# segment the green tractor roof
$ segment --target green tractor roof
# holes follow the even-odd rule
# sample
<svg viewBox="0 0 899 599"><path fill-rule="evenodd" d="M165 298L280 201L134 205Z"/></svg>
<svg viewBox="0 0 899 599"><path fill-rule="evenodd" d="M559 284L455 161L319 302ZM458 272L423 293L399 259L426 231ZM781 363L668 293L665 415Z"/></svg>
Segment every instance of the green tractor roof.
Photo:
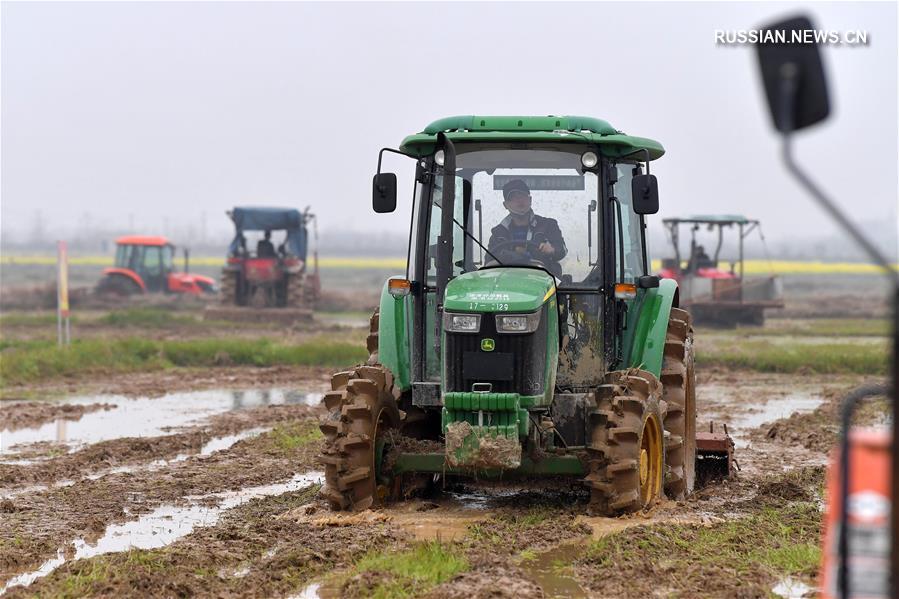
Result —
<svg viewBox="0 0 899 599"><path fill-rule="evenodd" d="M651 161L664 155L664 149L660 143L651 139L627 135L611 126L608 122L597 118L577 116L480 116L468 115L448 117L432 122L420 133L408 136L403 141L400 147L401 151L418 156L430 155L434 150L437 133L444 132L452 141L503 142L507 141L528 142L585 142L597 144L604 155L615 158L641 153L647 149Z"/></svg>

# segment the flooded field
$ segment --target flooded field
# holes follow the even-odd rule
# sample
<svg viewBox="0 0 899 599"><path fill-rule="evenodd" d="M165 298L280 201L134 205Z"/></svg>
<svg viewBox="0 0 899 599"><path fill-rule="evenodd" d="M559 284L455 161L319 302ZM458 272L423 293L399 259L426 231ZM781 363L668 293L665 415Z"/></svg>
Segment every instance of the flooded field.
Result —
<svg viewBox="0 0 899 599"><path fill-rule="evenodd" d="M317 425L331 367L252 366L172 369L47 380L21 385L0 404L0 590L4 596L81 596L138 593L157 596L406 597L637 597L670 592L690 596L761 596L804 597L815 587L820 535L821 485L828 451L836 435L835 414L840 397L853 387L881 377L856 373L764 372L750 368L702 367L703 348L742 343L748 333L738 330L697 335L697 378L698 428L726 429L735 439L740 470L733 479L700 489L684 502L663 500L646 512L613 519L589 515L587 489L577 480L473 482L439 478L432 493L362 513L332 513L317 493L323 480L317 456L322 438ZM810 344L827 346L827 340L871 346L882 341L866 327L835 337L812 326L806 333ZM808 326L777 321L770 329L751 334L784 347ZM325 326L339 325L350 342L364 338L364 319L352 315L331 317ZM693 569L688 577L667 575L653 586L634 583L639 569ZM797 552L805 557L789 566L756 549L767 543L774 551ZM723 553L721 542L739 563L731 573L714 557ZM682 550L681 539L690 539L690 551Z"/></svg>

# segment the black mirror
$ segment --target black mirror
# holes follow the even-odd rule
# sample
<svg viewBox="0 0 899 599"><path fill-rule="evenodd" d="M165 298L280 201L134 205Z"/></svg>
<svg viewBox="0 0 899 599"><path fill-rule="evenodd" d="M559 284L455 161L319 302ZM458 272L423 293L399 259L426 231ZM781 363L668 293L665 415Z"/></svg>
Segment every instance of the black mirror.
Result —
<svg viewBox="0 0 899 599"><path fill-rule="evenodd" d="M637 287L645 289L658 288L660 283L660 278L655 275L644 275L637 278Z"/></svg>
<svg viewBox="0 0 899 599"><path fill-rule="evenodd" d="M656 176L649 174L635 175L632 180L632 194L633 208L634 212L641 215L658 213L659 207L659 201L657 181Z"/></svg>
<svg viewBox="0 0 899 599"><path fill-rule="evenodd" d="M795 43L795 39L803 39L803 34L816 28L807 17L797 17L763 27L762 30L770 31L771 41L757 44L757 54L770 113L778 131L786 133L807 127L825 119L829 113L829 104L826 81L817 43Z"/></svg>
<svg viewBox="0 0 899 599"><path fill-rule="evenodd" d="M379 173L374 176L373 181L373 190L372 203L374 212L379 213L389 213L395 211L396 207L397 185L397 179L395 173Z"/></svg>

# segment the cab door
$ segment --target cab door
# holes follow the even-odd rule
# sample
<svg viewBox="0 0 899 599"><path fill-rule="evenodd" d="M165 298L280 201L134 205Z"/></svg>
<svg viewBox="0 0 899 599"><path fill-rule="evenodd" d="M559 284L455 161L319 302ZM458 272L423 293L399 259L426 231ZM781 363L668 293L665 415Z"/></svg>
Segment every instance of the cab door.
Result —
<svg viewBox="0 0 899 599"><path fill-rule="evenodd" d="M612 301L613 320L615 324L612 345L615 368L621 368L626 359L634 329L633 325L636 321L643 297L647 293L645 289L637 288L635 297L626 299L614 299L614 283L637 284L640 277L649 273L649 261L646 249L644 217L633 211L631 186L633 177L641 173L641 168L638 164L629 162L619 162L610 164L608 177L610 194L609 203L613 244L612 253L615 257L611 274L612 283L610 293Z"/></svg>
<svg viewBox="0 0 899 599"><path fill-rule="evenodd" d="M166 275L164 267L163 254L164 248L161 246L144 246L142 265L142 275L146 288L148 292L159 292L166 288Z"/></svg>

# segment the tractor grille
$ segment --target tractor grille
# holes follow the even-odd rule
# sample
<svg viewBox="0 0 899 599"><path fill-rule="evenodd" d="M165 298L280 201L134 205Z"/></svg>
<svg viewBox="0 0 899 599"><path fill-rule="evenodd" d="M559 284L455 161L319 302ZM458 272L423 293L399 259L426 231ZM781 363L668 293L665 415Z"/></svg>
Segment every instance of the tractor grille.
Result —
<svg viewBox="0 0 899 599"><path fill-rule="evenodd" d="M471 391L473 383L491 383L493 393L519 393L523 395L538 395L544 392L546 355L546 323L547 317L544 306L538 330L530 334L496 333L494 313L487 313L482 316L480 334L445 333L446 392ZM495 342L495 349L490 352L482 351L480 345L483 338L492 338Z"/></svg>

